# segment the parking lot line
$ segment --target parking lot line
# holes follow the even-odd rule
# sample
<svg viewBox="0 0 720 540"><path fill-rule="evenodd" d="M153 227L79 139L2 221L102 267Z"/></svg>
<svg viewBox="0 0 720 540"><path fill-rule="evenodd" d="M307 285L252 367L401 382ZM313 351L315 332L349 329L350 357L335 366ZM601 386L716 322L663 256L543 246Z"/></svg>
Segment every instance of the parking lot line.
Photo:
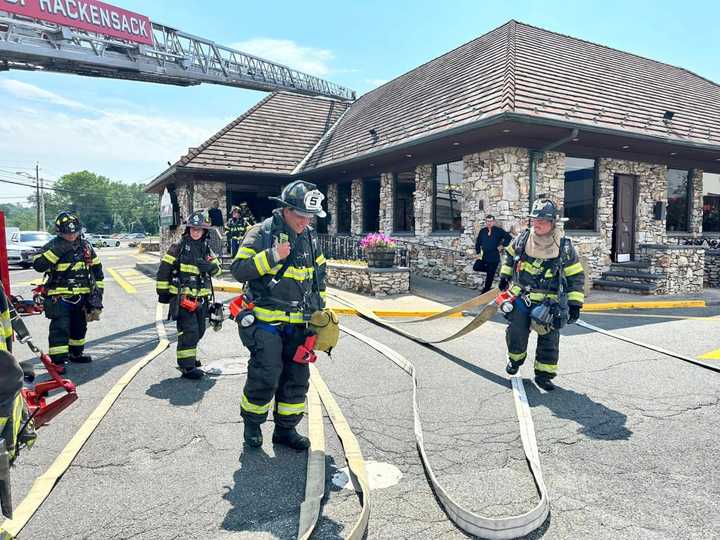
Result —
<svg viewBox="0 0 720 540"><path fill-rule="evenodd" d="M137 289L133 285L128 282L112 267L107 268L108 271L119 285L129 294L137 294Z"/></svg>

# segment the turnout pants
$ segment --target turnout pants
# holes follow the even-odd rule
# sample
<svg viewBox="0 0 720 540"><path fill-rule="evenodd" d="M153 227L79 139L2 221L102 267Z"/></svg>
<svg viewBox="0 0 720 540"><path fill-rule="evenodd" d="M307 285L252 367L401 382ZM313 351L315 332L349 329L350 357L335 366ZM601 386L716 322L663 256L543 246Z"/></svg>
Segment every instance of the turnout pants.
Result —
<svg viewBox="0 0 720 540"><path fill-rule="evenodd" d="M50 319L49 338L49 355L54 363L65 363L68 359L68 355L77 356L83 354L87 329L87 322L84 308L85 296L65 297L47 297L44 304L45 316Z"/></svg>
<svg viewBox="0 0 720 540"><path fill-rule="evenodd" d="M197 344L203 336L206 328L207 312L208 304L206 299L193 313L181 307L178 307L177 324L177 336L178 336L176 357L178 366L182 369L189 369L201 365L197 361Z"/></svg>
<svg viewBox="0 0 720 540"><path fill-rule="evenodd" d="M527 357L527 348L531 326L531 319L529 311L520 308L517 304L523 300L517 300L515 309L508 315L509 325L506 330L506 340L509 358L512 362L522 365ZM538 335L534 368L536 375L552 378L557 374L559 353L559 341L560 335L558 330L554 329L546 335Z"/></svg>
<svg viewBox="0 0 720 540"><path fill-rule="evenodd" d="M294 362L292 358L297 348L305 339L304 326L289 324L273 327L274 331L263 324L254 324L247 328L239 327L241 340L251 353L248 369L248 374L241 402L241 415L246 422L260 424L266 421L270 407L274 398L274 419L277 426L283 428L293 428L300 422L304 413L306 395L309 387L309 365Z"/></svg>

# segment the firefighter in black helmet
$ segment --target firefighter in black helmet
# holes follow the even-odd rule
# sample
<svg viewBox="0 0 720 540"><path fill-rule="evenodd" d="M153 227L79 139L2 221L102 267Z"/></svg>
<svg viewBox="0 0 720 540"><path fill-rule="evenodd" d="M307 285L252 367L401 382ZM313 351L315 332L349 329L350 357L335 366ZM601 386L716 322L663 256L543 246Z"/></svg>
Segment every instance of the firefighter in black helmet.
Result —
<svg viewBox="0 0 720 540"><path fill-rule="evenodd" d="M208 244L208 232L210 225L203 212L195 212L187 220L185 230L179 243L172 244L162 259L157 275L156 289L160 303L170 303L170 318L177 320L178 337L176 359L183 378L200 379L205 375L200 368L201 364L197 359L196 348L205 331L211 292L211 278L221 272L220 260L212 251Z"/></svg>
<svg viewBox="0 0 720 540"><path fill-rule="evenodd" d="M516 297L513 303L514 309L506 316L510 323L505 332L509 358L506 368L508 374L515 375L526 358L530 329L537 331L538 337L534 367L536 384L547 391L555 389L552 380L556 376L559 353L559 329L566 324L577 321L584 301L584 271L577 254L569 238L564 237L562 231L558 226L560 219L558 208L554 202L541 196L535 203L530 214L531 228L520 234L506 250L505 261L501 269L500 290L510 290Z"/></svg>
<svg viewBox="0 0 720 540"><path fill-rule="evenodd" d="M309 224L314 217L326 217L322 207L323 196L314 184L299 180L286 185L279 197L270 197L281 205L271 216L248 231L232 265L232 274L240 282L248 282L246 300L255 306L251 310L236 317L242 342L249 349L251 356L241 402L241 414L244 420L244 440L250 447L262 446L261 424L266 420L274 398L274 428L273 442L301 450L308 448L309 440L297 433L296 428L304 413L304 405L309 383L309 367L298 354L309 336L308 323L312 314L324 308L326 261L318 246L316 234Z"/></svg>
<svg viewBox="0 0 720 540"><path fill-rule="evenodd" d="M34 258L33 266L36 271L45 273L45 293L44 310L46 317L50 319L49 338L49 355L62 373L67 360L78 363L91 363L91 356L84 353L84 348L88 321L97 320L102 309L102 296L104 285L104 277L101 262L90 243L82 237L82 226L78 216L70 212L60 212L55 221L55 228L57 235L43 247L41 253Z"/></svg>

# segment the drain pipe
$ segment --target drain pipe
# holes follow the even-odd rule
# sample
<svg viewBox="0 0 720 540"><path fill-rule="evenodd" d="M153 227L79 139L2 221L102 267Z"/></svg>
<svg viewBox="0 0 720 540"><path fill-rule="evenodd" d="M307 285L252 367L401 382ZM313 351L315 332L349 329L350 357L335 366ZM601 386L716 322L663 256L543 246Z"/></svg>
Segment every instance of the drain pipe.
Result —
<svg viewBox="0 0 720 540"><path fill-rule="evenodd" d="M530 158L530 175L529 198L529 210L531 210L536 196L537 168L537 161L543 159L545 152L550 151L570 141L578 136L579 132L578 128L574 128L569 135L550 144L538 150L530 150L529 154Z"/></svg>

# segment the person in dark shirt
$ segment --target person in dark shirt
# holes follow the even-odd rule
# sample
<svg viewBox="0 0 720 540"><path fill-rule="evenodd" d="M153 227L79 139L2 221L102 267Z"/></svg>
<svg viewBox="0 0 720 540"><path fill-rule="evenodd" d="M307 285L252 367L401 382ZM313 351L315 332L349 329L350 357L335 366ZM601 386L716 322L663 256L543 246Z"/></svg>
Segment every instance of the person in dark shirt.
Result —
<svg viewBox="0 0 720 540"><path fill-rule="evenodd" d="M475 250L478 255L473 267L474 271L486 272L486 278L482 293L489 291L491 288L493 280L500 262L500 255L499 250L500 246L508 246L512 239L511 235L503 229L495 225L495 219L493 215L487 215L485 219L486 226L478 233L475 245Z"/></svg>
<svg viewBox="0 0 720 540"><path fill-rule="evenodd" d="M210 220L210 225L214 227L223 227L224 225L223 216L221 211L219 208L219 201L215 200L213 203L213 207L208 211L208 215Z"/></svg>

